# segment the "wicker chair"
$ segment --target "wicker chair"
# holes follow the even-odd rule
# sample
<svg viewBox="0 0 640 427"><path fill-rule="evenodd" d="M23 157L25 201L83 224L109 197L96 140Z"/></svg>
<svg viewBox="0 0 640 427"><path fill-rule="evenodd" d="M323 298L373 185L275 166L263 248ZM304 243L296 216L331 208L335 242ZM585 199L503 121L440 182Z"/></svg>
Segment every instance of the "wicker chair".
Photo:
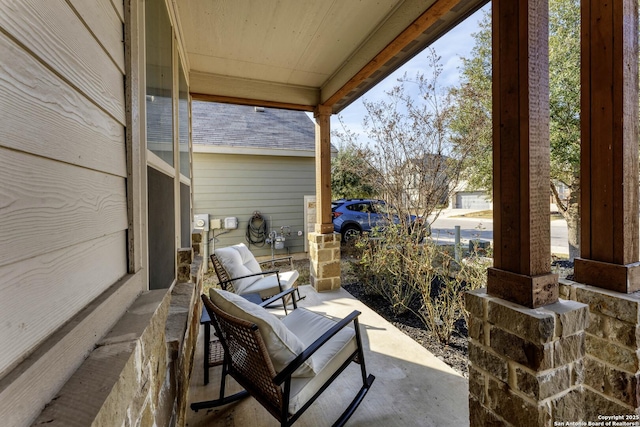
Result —
<svg viewBox="0 0 640 427"><path fill-rule="evenodd" d="M352 361L361 364L362 386L351 403L333 426L343 426L362 401L375 379L374 375L367 375L358 324L359 312L355 311L338 322L302 308L298 308L294 300L294 310L281 321L263 308L231 293L213 289L211 293L211 299L204 295L202 297L225 351L219 399L191 404L191 409L196 410L221 406L251 395L275 417L282 426L291 426ZM245 390L232 396L224 397L226 375L233 377ZM292 293L294 289L290 289L263 303L265 305ZM298 343L288 341L285 346L280 340L291 340L287 334L293 334L303 347L297 347ZM291 350L291 354L283 354L284 347ZM345 327L353 322L354 328Z"/></svg>
<svg viewBox="0 0 640 427"><path fill-rule="evenodd" d="M239 294L259 294L262 299L268 298L294 286L299 274L293 267L291 257L286 257L258 262L248 248L243 243L232 246L216 249L210 258L222 289ZM283 272L275 269L262 272L261 265L271 263L274 267L274 263L283 260L288 260L292 270Z"/></svg>

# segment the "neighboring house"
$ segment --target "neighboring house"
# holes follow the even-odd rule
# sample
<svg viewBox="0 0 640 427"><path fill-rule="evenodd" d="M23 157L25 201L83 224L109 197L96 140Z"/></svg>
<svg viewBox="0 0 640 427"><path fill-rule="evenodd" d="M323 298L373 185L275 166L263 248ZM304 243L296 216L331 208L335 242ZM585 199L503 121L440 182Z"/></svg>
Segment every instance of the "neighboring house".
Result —
<svg viewBox="0 0 640 427"><path fill-rule="evenodd" d="M192 107L194 198L194 214L209 214L211 219L238 218L238 228L234 230L211 230L212 247L220 247L242 242L248 244L253 253L258 256L271 254L271 247L267 243L249 244L246 237L247 228L254 212L258 211L267 222L267 232L281 233L281 227L290 232L285 238L285 249L274 250L275 254L304 252L306 236L304 225L304 196L315 195L315 124L305 112L280 109L194 101Z"/></svg>
<svg viewBox="0 0 640 427"><path fill-rule="evenodd" d="M488 210L493 209L493 204L490 196L486 191L470 188L468 183L465 179L458 182L455 188L451 190L449 201L449 208L454 209L467 209Z"/></svg>
<svg viewBox="0 0 640 427"><path fill-rule="evenodd" d="M426 154L420 158L413 158L406 161L398 171L399 175L404 183L403 188L404 193L402 198L406 200L407 205L416 208L421 208L427 206L433 206L445 203L450 191L450 180L452 179L450 157L433 154ZM454 177L458 173L453 173Z"/></svg>
<svg viewBox="0 0 640 427"><path fill-rule="evenodd" d="M489 196L485 191L458 190L452 193L450 200L450 207L456 209L490 210L494 207Z"/></svg>

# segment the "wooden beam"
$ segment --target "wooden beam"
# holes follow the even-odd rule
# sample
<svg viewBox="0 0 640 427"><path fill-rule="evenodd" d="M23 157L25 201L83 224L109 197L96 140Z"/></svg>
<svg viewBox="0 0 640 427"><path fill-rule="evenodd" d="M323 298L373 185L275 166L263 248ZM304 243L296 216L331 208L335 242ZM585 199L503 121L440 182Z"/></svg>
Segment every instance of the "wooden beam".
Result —
<svg viewBox="0 0 640 427"><path fill-rule="evenodd" d="M333 227L331 207L331 148L330 127L331 107L319 104L314 113L316 122L316 218L315 232L323 234L333 233Z"/></svg>
<svg viewBox="0 0 640 427"><path fill-rule="evenodd" d="M537 307L555 302L558 298L558 276L550 273L550 231L549 198L550 167L549 158L548 4L546 0L514 1L510 0L493 0L493 132L494 182L494 266L488 273L488 293L528 307Z"/></svg>
<svg viewBox="0 0 640 427"><path fill-rule="evenodd" d="M339 101L363 82L384 65L437 21L459 4L462 0L438 0L404 30L345 84L322 104L331 107Z"/></svg>
<svg viewBox="0 0 640 427"><path fill-rule="evenodd" d="M193 100L242 105L259 106L271 108L275 108L302 111L313 112L316 106L297 104L287 103L272 101L268 101L256 99L239 98L235 97L194 93L191 94Z"/></svg>
<svg viewBox="0 0 640 427"><path fill-rule="evenodd" d="M638 160L638 41L637 0L608 1L586 0L581 3L581 229L581 259L576 261L575 280L610 289L627 292L640 289L640 277L635 271L639 257Z"/></svg>
<svg viewBox="0 0 640 427"><path fill-rule="evenodd" d="M501 298L527 307L534 308L549 304L558 300L558 280L557 275L551 274L545 274L537 276L524 275L495 268L490 268L488 271L488 283L490 283L490 293Z"/></svg>

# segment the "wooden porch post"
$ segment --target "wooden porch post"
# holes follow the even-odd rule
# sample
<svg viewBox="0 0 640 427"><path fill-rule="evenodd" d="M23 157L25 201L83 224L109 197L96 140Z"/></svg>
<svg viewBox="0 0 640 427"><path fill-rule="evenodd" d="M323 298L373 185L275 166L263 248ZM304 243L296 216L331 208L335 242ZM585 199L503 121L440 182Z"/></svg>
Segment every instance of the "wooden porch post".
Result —
<svg viewBox="0 0 640 427"><path fill-rule="evenodd" d="M314 232L309 234L310 278L311 283L317 291L326 291L336 289L341 286L340 250L340 233L334 233L331 208L331 152L330 129L330 119L332 112L332 107L324 105L318 105L314 112L316 124L316 220Z"/></svg>
<svg viewBox="0 0 640 427"><path fill-rule="evenodd" d="M582 0L581 7L581 198L581 258L575 261L575 281L626 293L640 290L638 182L638 80L637 0L620 0L605 2L598 0Z"/></svg>
<svg viewBox="0 0 640 427"><path fill-rule="evenodd" d="M333 228L331 206L331 149L330 126L330 119L332 112L331 107L323 105L318 105L314 112L314 116L316 120L316 142L315 147L316 151L315 155L316 163L316 210L317 216L315 230L318 233L325 234L333 232Z"/></svg>
<svg viewBox="0 0 640 427"><path fill-rule="evenodd" d="M494 267L488 270L488 294L532 308L554 303L558 300L558 277L550 272L550 231L549 186L550 174L549 149L548 0L493 0L493 101L494 241Z"/></svg>

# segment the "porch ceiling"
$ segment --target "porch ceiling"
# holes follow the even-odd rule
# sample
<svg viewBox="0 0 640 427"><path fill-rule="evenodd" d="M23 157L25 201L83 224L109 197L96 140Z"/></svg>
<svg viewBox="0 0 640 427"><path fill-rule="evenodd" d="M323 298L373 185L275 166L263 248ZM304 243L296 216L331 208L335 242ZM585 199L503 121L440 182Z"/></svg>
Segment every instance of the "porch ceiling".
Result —
<svg viewBox="0 0 640 427"><path fill-rule="evenodd" d="M318 104L330 105L337 113L381 80L484 4L487 0L391 0L385 1L363 0L315 0L173 0L178 17L178 37L186 50L190 79L190 89L196 98L310 110Z"/></svg>

